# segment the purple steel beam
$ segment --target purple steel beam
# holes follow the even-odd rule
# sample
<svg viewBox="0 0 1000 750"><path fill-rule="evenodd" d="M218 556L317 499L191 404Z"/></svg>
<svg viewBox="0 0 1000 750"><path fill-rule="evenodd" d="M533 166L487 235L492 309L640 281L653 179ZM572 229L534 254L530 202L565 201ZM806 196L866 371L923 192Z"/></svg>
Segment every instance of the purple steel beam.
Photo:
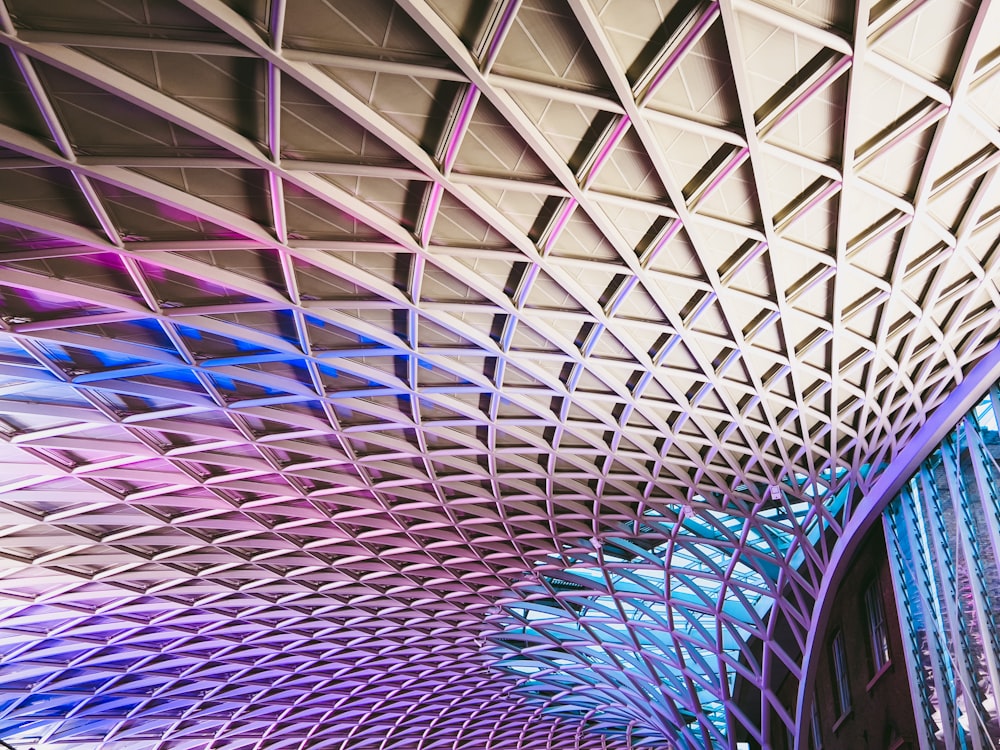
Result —
<svg viewBox="0 0 1000 750"><path fill-rule="evenodd" d="M831 618L835 595L866 534L879 519L884 509L958 421L965 414L982 398L989 387L1000 379L1000 345L980 360L965 378L933 413L893 461L888 465L866 497L857 505L834 548L818 594L803 659L802 670L804 677L800 682L796 705L796 716L804 718L807 698L813 694L820 648L819 642ZM807 748L808 724L800 720L795 745L796 750Z"/></svg>

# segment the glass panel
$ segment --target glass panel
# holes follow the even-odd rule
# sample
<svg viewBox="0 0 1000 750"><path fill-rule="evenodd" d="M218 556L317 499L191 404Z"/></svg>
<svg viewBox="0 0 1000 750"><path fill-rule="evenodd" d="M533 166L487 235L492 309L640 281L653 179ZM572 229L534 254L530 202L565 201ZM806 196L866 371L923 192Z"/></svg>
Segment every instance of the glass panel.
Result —
<svg viewBox="0 0 1000 750"><path fill-rule="evenodd" d="M997 485L1000 444L997 434L997 386L949 434L883 514L904 635L915 670L916 707L930 745L939 748L992 747L993 739L1000 736L1000 716L997 705L1000 650L996 613L1000 602L1000 506ZM873 647L880 643L870 609L869 624Z"/></svg>
<svg viewBox="0 0 1000 750"><path fill-rule="evenodd" d="M819 713L818 703L814 696L812 706L810 719L810 723L812 750L823 750L821 726Z"/></svg>
<svg viewBox="0 0 1000 750"><path fill-rule="evenodd" d="M876 675L889 661L890 657L889 652L887 628L878 581L874 581L867 589L865 593L865 605L873 670Z"/></svg>
<svg viewBox="0 0 1000 750"><path fill-rule="evenodd" d="M851 710L851 703L850 690L848 680L847 663L843 635L839 630L832 640L832 654L835 695L839 716L843 716Z"/></svg>

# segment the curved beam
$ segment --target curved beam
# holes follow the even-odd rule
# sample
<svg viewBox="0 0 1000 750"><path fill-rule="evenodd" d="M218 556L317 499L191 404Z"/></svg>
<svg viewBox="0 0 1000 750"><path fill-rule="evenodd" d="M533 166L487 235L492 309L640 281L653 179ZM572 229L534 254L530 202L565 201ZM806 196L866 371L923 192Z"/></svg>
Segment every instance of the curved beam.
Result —
<svg viewBox="0 0 1000 750"><path fill-rule="evenodd" d="M819 659L819 643L830 621L836 593L864 538L881 516L884 509L958 421L983 397L989 387L1000 380L1000 346L997 346L981 359L965 378L933 413L899 454L883 472L868 494L858 505L836 544L820 588L803 659L803 679L800 683L796 704L796 716L805 717L808 706L807 696L812 696ZM795 744L796 750L808 748L808 723L800 721Z"/></svg>

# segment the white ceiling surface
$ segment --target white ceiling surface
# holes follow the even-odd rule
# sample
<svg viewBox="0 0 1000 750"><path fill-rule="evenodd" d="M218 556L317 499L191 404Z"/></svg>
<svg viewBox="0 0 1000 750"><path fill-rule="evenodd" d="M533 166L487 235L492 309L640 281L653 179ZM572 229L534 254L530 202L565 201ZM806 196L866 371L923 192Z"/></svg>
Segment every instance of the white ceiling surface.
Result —
<svg viewBox="0 0 1000 750"><path fill-rule="evenodd" d="M728 692L741 657L745 678L762 685L775 668L743 649L778 601L800 647L832 539L873 477L998 337L1000 20L989 2L756 2L377 0L4 1L0 6L0 642L0 737L19 748L199 748L613 748L667 740L685 748L762 727L761 715L735 715ZM621 602L602 544L640 538L665 584L706 592L691 623L744 623L741 635L708 626L704 650L731 654L714 683L685 660L682 640L668 641L663 668L613 655L650 645L638 637L605 649L612 657L591 670L583 651L615 637L584 626L580 606L565 609L585 637L575 655L584 672L549 662L565 695L489 668L499 654L519 651L496 634L518 628L517 601L558 597L552 575L583 565ZM707 547L714 550L693 580L673 577ZM756 569L753 597L739 589L740 565ZM795 644L772 659L796 674ZM681 612L666 592L657 611ZM623 622L643 615L618 607Z"/></svg>

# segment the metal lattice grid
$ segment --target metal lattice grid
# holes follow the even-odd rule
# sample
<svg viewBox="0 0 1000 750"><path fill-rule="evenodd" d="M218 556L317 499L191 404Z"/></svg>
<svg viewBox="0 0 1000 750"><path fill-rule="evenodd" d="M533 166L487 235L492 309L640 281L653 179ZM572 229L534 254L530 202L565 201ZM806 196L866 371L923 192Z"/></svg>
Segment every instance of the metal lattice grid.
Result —
<svg viewBox="0 0 1000 750"><path fill-rule="evenodd" d="M997 338L998 23L989 3L686 2L523 2L110 0L91 3L7 0L0 7L0 433L3 437L0 738L55 748L530 748L724 745L733 733L769 737L770 722L797 723L770 689L776 669L797 673L831 544L874 477ZM731 699L737 675L762 691L762 710L746 715ZM791 628L791 652L771 640L777 620Z"/></svg>

